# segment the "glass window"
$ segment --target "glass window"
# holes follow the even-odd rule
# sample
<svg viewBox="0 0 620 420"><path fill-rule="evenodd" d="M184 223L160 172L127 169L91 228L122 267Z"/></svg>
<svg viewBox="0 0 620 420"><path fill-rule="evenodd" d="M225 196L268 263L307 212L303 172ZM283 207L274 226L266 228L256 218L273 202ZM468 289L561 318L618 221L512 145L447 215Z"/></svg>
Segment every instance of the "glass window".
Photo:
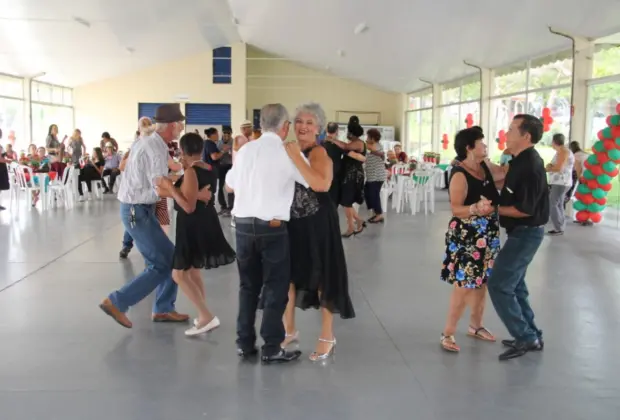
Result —
<svg viewBox="0 0 620 420"><path fill-rule="evenodd" d="M570 84L572 81L572 58L565 58L567 59L555 60L549 63L547 59L538 61L532 61L529 74L529 81L528 86L529 90L566 84Z"/></svg>
<svg viewBox="0 0 620 420"><path fill-rule="evenodd" d="M527 113L537 116L542 117L544 108L549 108L553 119L550 130L544 133L541 140L536 147L545 163L549 163L553 157L555 153L551 147L551 139L554 134L562 132L565 136L569 135L571 115L571 88L563 88L561 89L551 89L528 94L527 103L528 109Z"/></svg>
<svg viewBox="0 0 620 420"><path fill-rule="evenodd" d="M7 96L15 98L23 99L23 79L4 75L0 75L0 96Z"/></svg>
<svg viewBox="0 0 620 420"><path fill-rule="evenodd" d="M428 89L423 91L413 93L409 95L408 110L414 110L426 108L431 108L433 105L433 100L432 89Z"/></svg>
<svg viewBox="0 0 620 420"><path fill-rule="evenodd" d="M16 140L15 142L14 149L18 152L23 149L27 148L24 136L25 123L24 118L24 101L15 99L0 98L0 127L3 133L2 142L4 148L8 142L10 142L9 138L14 136Z"/></svg>
<svg viewBox="0 0 620 420"><path fill-rule="evenodd" d="M449 104L456 103L460 102L460 86L455 86L457 87L452 87L444 89L442 87L442 104Z"/></svg>
<svg viewBox="0 0 620 420"><path fill-rule="evenodd" d="M496 96L526 91L527 85L527 63L523 63L496 70L493 80L493 95Z"/></svg>
<svg viewBox="0 0 620 420"><path fill-rule="evenodd" d="M33 101L51 103L52 99L52 90L50 85L42 83L33 82L31 96Z"/></svg>
<svg viewBox="0 0 620 420"><path fill-rule="evenodd" d="M63 87L53 86L52 89L52 103L62 105L63 103Z"/></svg>
<svg viewBox="0 0 620 420"><path fill-rule="evenodd" d="M73 89L68 88L64 88L63 91L63 104L68 106L72 106L73 105L72 90Z"/></svg>
<svg viewBox="0 0 620 420"><path fill-rule="evenodd" d="M593 62L593 77L598 78L620 74L620 45L614 46L604 45L599 50L594 53Z"/></svg>
<svg viewBox="0 0 620 420"><path fill-rule="evenodd" d="M493 99L491 103L490 128L491 132L486 134L487 144L489 147L488 155L492 162L498 163L501 155L503 151L499 149L498 139L500 130L508 131L508 128L514 116L525 112L526 104L526 94L521 94L503 98Z"/></svg>
<svg viewBox="0 0 620 420"><path fill-rule="evenodd" d="M433 114L432 109L424 110L420 112L421 116L420 139L420 146L418 152L413 155L419 160L422 156L425 151L433 151L432 138Z"/></svg>
<svg viewBox="0 0 620 420"><path fill-rule="evenodd" d="M432 109L430 109L412 112L407 112L407 136L405 146L405 152L411 157L419 159L425 151L432 151L432 114L433 116Z"/></svg>
<svg viewBox="0 0 620 420"><path fill-rule="evenodd" d="M472 118L472 126L480 125L480 102L472 102L466 103L461 105L460 113L461 119L459 129L463 129L467 127L467 123L466 121L469 114L471 114Z"/></svg>
<svg viewBox="0 0 620 420"><path fill-rule="evenodd" d="M32 142L38 145L44 145L50 125L55 123L59 129L58 140L62 140L66 135L70 136L74 128L74 121L73 108L32 103Z"/></svg>
<svg viewBox="0 0 620 420"><path fill-rule="evenodd" d="M413 112L407 112L406 117L407 132L407 136L405 144L405 152L409 155L413 155L419 148L420 139L421 119L421 111L415 111Z"/></svg>
<svg viewBox="0 0 620 420"><path fill-rule="evenodd" d="M588 90L588 121L589 133L584 142L586 150L590 150L592 146L598 139L598 132L607 127L606 120L607 116L614 114L617 104L620 103L620 82L608 82L610 83L599 84L590 86Z"/></svg>
<svg viewBox="0 0 620 420"><path fill-rule="evenodd" d="M460 113L461 109L460 105L445 106L441 110L441 123L439 139L439 151L441 155L442 161L447 159L449 160L453 159L455 155L454 146L454 137L457 131L465 124L461 122L461 117ZM444 136L447 136L448 141L446 149L444 148L443 139L444 141Z"/></svg>
<svg viewBox="0 0 620 420"><path fill-rule="evenodd" d="M479 100L481 96L481 89L480 74L476 72L476 74L463 80L461 84L461 93L460 100L461 102Z"/></svg>

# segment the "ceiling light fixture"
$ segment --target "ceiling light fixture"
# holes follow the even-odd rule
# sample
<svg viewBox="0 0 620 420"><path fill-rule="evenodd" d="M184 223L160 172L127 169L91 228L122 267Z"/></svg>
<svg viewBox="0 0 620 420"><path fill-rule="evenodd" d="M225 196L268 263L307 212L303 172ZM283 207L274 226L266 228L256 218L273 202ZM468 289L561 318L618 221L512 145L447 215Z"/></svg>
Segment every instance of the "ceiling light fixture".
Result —
<svg viewBox="0 0 620 420"><path fill-rule="evenodd" d="M82 18L73 16L73 20L76 22L81 25L87 27L85 28L90 28L91 26L90 22Z"/></svg>
<svg viewBox="0 0 620 420"><path fill-rule="evenodd" d="M368 27L366 23L363 22L359 24L354 28L354 34L357 35L358 35L368 30Z"/></svg>
<svg viewBox="0 0 620 420"><path fill-rule="evenodd" d="M345 53L344 50L340 49L339 49L336 51L338 56L343 57L344 57Z"/></svg>

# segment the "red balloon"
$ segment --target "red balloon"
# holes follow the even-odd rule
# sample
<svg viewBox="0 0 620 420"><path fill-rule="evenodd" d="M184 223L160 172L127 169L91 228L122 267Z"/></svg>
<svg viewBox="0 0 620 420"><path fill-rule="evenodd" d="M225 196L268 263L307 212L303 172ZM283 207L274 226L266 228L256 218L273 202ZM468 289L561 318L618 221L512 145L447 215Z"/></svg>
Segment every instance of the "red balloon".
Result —
<svg viewBox="0 0 620 420"><path fill-rule="evenodd" d="M619 102L616 106L616 113L619 114L620 114L620 104Z"/></svg>
<svg viewBox="0 0 620 420"><path fill-rule="evenodd" d="M586 183L586 184L590 190L593 190L599 187L598 181L595 179L591 180L588 180Z"/></svg>
<svg viewBox="0 0 620 420"><path fill-rule="evenodd" d="M602 141L604 141L606 138L604 136L603 130L600 130L597 134L597 138Z"/></svg>
<svg viewBox="0 0 620 420"><path fill-rule="evenodd" d="M576 200L581 201L583 201L583 198L585 195L581 193L577 192L575 192L574 196Z"/></svg>
<svg viewBox="0 0 620 420"><path fill-rule="evenodd" d="M604 172L604 171L600 165L594 165L589 168L593 175L597 176L597 177L603 174Z"/></svg>
<svg viewBox="0 0 620 420"><path fill-rule="evenodd" d="M607 173L609 176L613 178L613 177L617 176L620 171L618 168L616 168L612 171Z"/></svg>
<svg viewBox="0 0 620 420"><path fill-rule="evenodd" d="M602 214L600 213L590 213L589 216L590 220L594 223L600 223L602 219Z"/></svg>
<svg viewBox="0 0 620 420"><path fill-rule="evenodd" d="M611 150L616 148L616 144L615 141L606 139L606 140L603 141L604 148L607 150Z"/></svg>
<svg viewBox="0 0 620 420"><path fill-rule="evenodd" d="M599 204L600 205L606 205L607 201L606 197L601 198L603 199L595 199L595 203Z"/></svg>
<svg viewBox="0 0 620 420"><path fill-rule="evenodd" d="M584 196L581 201L585 204L588 205L593 204L594 202L594 197L590 194L588 194Z"/></svg>
<svg viewBox="0 0 620 420"><path fill-rule="evenodd" d="M601 165L609 161L610 159L607 153L605 152L597 152L596 155L598 161Z"/></svg>
<svg viewBox="0 0 620 420"><path fill-rule="evenodd" d="M577 221L581 222L585 222L589 219L590 215L591 214L587 211L578 211L575 216Z"/></svg>
<svg viewBox="0 0 620 420"><path fill-rule="evenodd" d="M615 126L611 128L612 134L612 138L615 139L620 137L620 126Z"/></svg>
<svg viewBox="0 0 620 420"><path fill-rule="evenodd" d="M609 183L604 185L600 185L599 188L606 192L608 192L610 191L612 187L612 183L611 182Z"/></svg>

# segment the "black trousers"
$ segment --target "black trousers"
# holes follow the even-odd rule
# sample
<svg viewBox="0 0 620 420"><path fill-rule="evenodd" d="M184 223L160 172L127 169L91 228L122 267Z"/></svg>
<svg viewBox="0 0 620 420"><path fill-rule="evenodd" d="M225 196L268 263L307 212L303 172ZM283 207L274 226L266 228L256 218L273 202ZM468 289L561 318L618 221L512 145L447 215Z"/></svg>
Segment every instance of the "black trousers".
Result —
<svg viewBox="0 0 620 420"><path fill-rule="evenodd" d="M382 207L381 203L380 194L383 183L383 181L375 181L371 182L365 182L365 197L368 209L373 211L377 215L382 215Z"/></svg>
<svg viewBox="0 0 620 420"><path fill-rule="evenodd" d="M222 209L232 209L233 205L231 202L227 203L226 198L225 183L226 175L232 167L231 165L220 165L217 170L218 172L218 191L217 195L219 204ZM230 194L228 197L230 198Z"/></svg>
<svg viewBox="0 0 620 420"><path fill-rule="evenodd" d="M113 188L115 184L117 176L121 174L119 169L104 169L102 173L102 183L105 190L113 191ZM104 177L107 177L105 176L110 176L110 182L107 186Z"/></svg>
<svg viewBox="0 0 620 420"><path fill-rule="evenodd" d="M236 227L237 262L240 280L238 317L237 322L237 348L248 351L254 348L256 340L255 321L259 298L262 289L263 314L260 334L264 341L262 349L263 354L267 356L277 354L281 348L281 344L285 337L285 332L282 319L288 300L288 293L290 281L290 262L288 230L286 222L279 222L280 226L272 227L269 222L254 218L236 218Z"/></svg>
<svg viewBox="0 0 620 420"><path fill-rule="evenodd" d="M102 178L98 171L93 166L89 164L90 165L86 165L80 170L78 186L78 192L80 196L83 195L82 182L86 182L88 191L92 193L92 186L91 182L95 180L101 180Z"/></svg>

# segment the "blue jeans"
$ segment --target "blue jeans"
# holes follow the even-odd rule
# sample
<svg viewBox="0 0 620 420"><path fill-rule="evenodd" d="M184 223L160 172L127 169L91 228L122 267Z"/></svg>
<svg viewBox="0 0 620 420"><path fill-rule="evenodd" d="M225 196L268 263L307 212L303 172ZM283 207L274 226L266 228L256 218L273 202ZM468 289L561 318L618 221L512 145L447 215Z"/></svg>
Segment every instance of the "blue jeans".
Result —
<svg viewBox="0 0 620 420"><path fill-rule="evenodd" d="M237 262L240 279L239 300L239 308L237 324L237 345L240 349L248 351L254 348L256 339L255 324L256 312L259 301L259 295L263 292L263 313L260 334L264 341L262 349L263 354L269 356L278 353L281 348L281 344L285 337L285 332L282 319L288 300L288 293L290 281L290 263L288 230L285 221L276 227L272 226L268 222L253 218L236 218L236 232Z"/></svg>
<svg viewBox="0 0 620 420"><path fill-rule="evenodd" d="M153 307L153 313L166 313L174 311L177 292L177 286L171 278L174 246L160 226L155 215L155 205L146 205L142 204L136 205L121 203L120 209L121 217L126 231L133 239L137 248L144 258L146 266L144 271L120 289L112 293L109 297L112 303L122 312L126 312L128 308L138 303L156 289L156 295ZM135 219L132 224L131 210L133 206L135 210Z"/></svg>
<svg viewBox="0 0 620 420"><path fill-rule="evenodd" d="M497 313L509 332L517 341L529 343L542 336L542 331L538 329L534 321L534 313L530 305L528 297L529 295L525 280L526 271L544 237L544 227L533 227L519 226L509 233L506 242L496 258L488 284L488 289L490 297Z"/></svg>
<svg viewBox="0 0 620 420"><path fill-rule="evenodd" d="M131 235L129 234L127 230L125 230L124 233L122 242L123 248L126 248L130 250L133 248L133 239Z"/></svg>

